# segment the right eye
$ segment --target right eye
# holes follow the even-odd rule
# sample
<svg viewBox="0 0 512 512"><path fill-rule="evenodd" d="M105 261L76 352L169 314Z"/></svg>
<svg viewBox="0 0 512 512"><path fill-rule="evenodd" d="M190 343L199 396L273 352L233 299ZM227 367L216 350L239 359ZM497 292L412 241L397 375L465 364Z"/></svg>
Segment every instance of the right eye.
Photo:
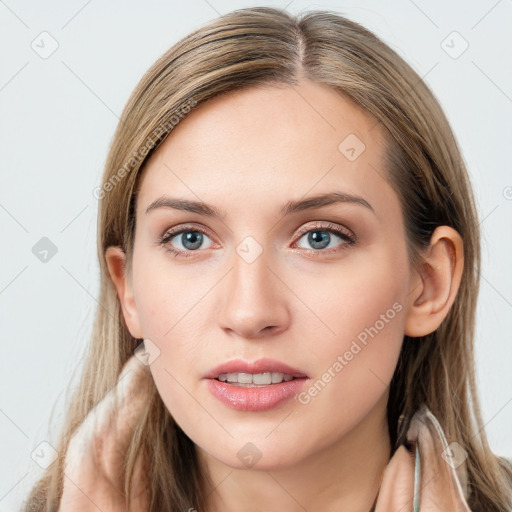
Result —
<svg viewBox="0 0 512 512"><path fill-rule="evenodd" d="M211 241L210 237L206 233L206 232L196 227L187 226L176 229L167 230L158 242L164 246L166 250L175 255L175 257L189 257L201 247L205 241L205 237ZM172 243L176 238L176 243L182 245L176 248ZM205 247L206 248L210 248L211 244Z"/></svg>

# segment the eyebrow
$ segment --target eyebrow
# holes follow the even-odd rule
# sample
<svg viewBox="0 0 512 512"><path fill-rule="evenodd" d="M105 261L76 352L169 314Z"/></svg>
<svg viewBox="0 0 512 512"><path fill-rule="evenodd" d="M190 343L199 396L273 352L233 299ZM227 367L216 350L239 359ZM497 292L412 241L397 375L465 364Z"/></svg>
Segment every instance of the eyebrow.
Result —
<svg viewBox="0 0 512 512"><path fill-rule="evenodd" d="M282 216L307 210L314 209L338 203L348 203L360 205L370 210L375 214L373 207L363 198L358 196L342 192L331 192L310 197L305 199L287 202L281 207L280 212ZM168 208L191 212L215 218L223 218L226 214L216 207L203 202L170 197L166 196L161 196L150 204L146 210L146 214L153 210L161 208Z"/></svg>

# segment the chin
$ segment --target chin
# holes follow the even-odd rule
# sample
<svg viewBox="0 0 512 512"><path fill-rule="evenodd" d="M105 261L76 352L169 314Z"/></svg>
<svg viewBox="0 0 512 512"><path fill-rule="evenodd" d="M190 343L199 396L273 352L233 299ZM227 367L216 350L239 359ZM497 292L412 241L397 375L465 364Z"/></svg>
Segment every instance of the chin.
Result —
<svg viewBox="0 0 512 512"><path fill-rule="evenodd" d="M245 438L247 440L231 439L227 445L221 446L217 445L213 450L203 450L219 462L233 469L240 470L251 470L272 471L290 468L296 465L307 455L304 451L303 440L298 439L296 443L293 445L283 443L276 439L272 443L257 440L251 441ZM275 446L277 442L280 446ZM300 446L301 450L297 450Z"/></svg>

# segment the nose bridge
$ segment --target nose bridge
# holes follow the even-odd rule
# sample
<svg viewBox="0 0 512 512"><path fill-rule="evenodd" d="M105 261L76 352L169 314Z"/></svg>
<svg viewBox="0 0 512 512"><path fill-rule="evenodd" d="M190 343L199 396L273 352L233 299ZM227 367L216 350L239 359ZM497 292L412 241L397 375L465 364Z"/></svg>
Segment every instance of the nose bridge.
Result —
<svg viewBox="0 0 512 512"><path fill-rule="evenodd" d="M263 296L265 290L268 290L271 285L268 281L269 279L269 267L271 256L268 249L265 249L253 236L246 236L235 249L235 253L233 257L233 286L238 286L243 294L250 296L254 295L253 299Z"/></svg>
<svg viewBox="0 0 512 512"><path fill-rule="evenodd" d="M221 325L234 331L245 337L255 337L266 327L281 328L286 324L288 316L284 295L280 292L279 281L271 269L273 265L271 251L264 248L253 236L247 236L235 248L232 259L231 271L226 286L220 320Z"/></svg>
<svg viewBox="0 0 512 512"><path fill-rule="evenodd" d="M271 281L272 276L269 267L272 263L268 248L266 250L253 236L246 236L235 249L235 253L233 256L233 266L230 296L237 298L240 309L246 308L255 312L264 306L272 294L271 291L274 287Z"/></svg>

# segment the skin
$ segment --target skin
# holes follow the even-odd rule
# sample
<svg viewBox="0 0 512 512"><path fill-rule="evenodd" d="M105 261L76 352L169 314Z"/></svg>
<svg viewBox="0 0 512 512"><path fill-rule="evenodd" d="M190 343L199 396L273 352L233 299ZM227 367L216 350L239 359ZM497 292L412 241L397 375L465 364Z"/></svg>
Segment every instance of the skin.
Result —
<svg viewBox="0 0 512 512"><path fill-rule="evenodd" d="M105 253L110 275L116 287L128 329L134 337L148 339L159 351L149 370L162 399L175 420L195 444L201 464L209 471L214 487L209 497L211 511L310 510L368 512L380 487L391 450L386 415L389 384L397 362L404 334L419 337L435 330L448 313L458 289L463 267L462 240L454 229L443 225L434 231L421 273L413 270L408 262L403 218L397 194L385 179L384 156L386 140L383 131L364 111L326 86L303 80L297 86L261 87L229 93L200 106L179 123L146 164L137 202L133 265L125 278L126 256L119 247L110 247ZM265 356L278 359L309 374L308 388L320 379L366 328L374 325L394 306L400 308L351 360L307 404L293 398L268 411L246 412L230 409L210 394L202 375L222 362L236 358L255 360ZM287 202L334 191L350 193L364 198L374 210L352 203L340 203L282 216L279 209ZM161 195L206 202L224 211L221 219L169 208L145 209ZM187 252L191 257L176 257L157 241L171 228L205 229L202 246L192 251L179 233L166 245ZM315 249L306 234L325 230L328 222L358 237L353 246L332 232L328 248ZM365 143L365 150L352 162L337 147L351 133ZM262 253L249 264L235 249L249 235ZM236 455L250 441L262 457L250 467ZM404 488L412 486L410 460L401 452ZM300 235L299 228L311 228Z"/></svg>

